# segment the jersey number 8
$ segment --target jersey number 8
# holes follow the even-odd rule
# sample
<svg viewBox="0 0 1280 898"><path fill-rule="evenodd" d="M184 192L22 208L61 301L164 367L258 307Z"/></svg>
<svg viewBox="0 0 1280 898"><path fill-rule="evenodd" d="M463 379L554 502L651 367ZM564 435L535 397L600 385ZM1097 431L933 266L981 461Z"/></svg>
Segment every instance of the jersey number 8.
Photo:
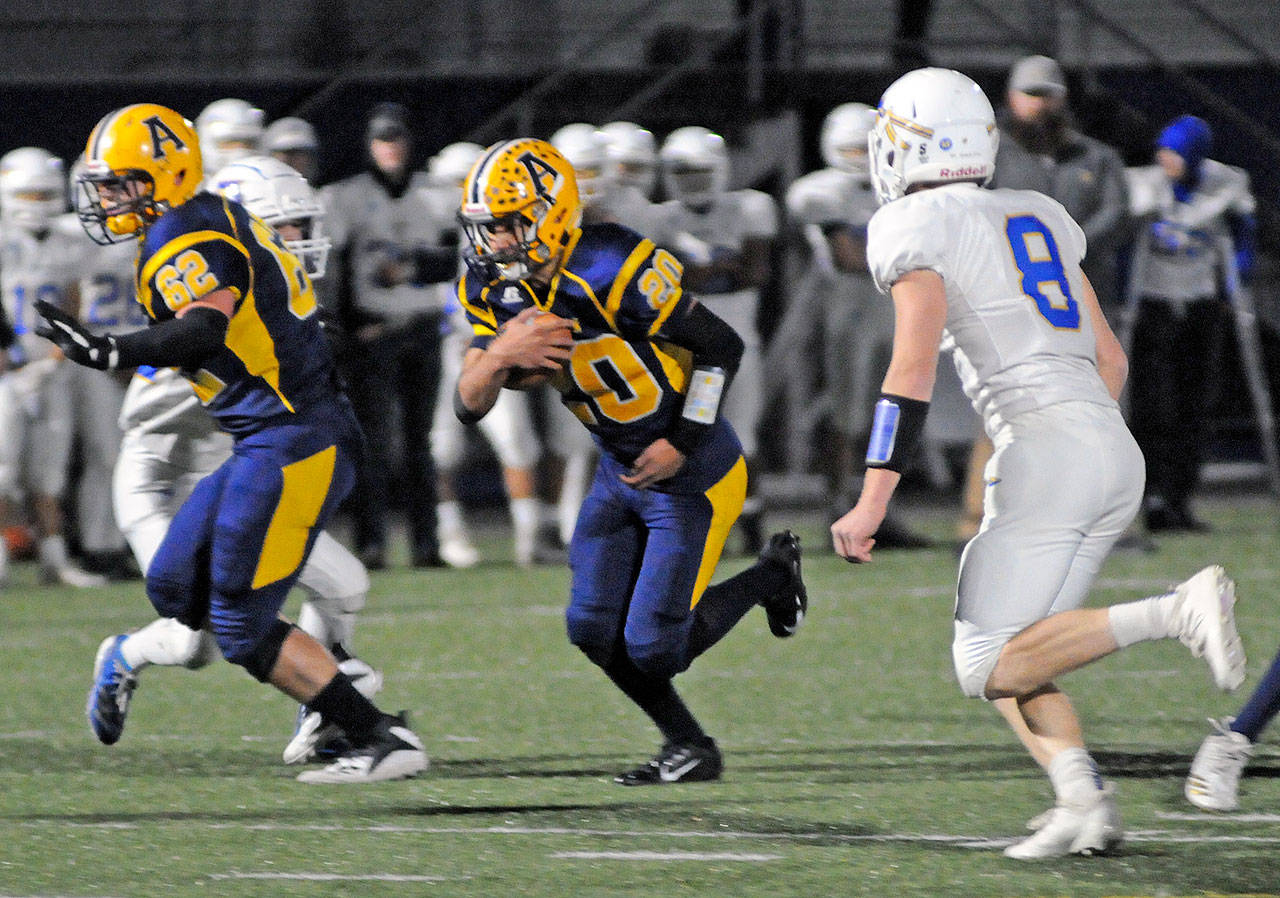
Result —
<svg viewBox="0 0 1280 898"><path fill-rule="evenodd" d="M1008 218L1006 225L1006 233L1016 266L1021 275L1021 290L1034 301L1040 314L1054 327L1060 329L1078 329L1080 325L1080 314L1077 302L1072 296L1070 286L1052 233L1039 218L1033 215L1019 215Z"/></svg>

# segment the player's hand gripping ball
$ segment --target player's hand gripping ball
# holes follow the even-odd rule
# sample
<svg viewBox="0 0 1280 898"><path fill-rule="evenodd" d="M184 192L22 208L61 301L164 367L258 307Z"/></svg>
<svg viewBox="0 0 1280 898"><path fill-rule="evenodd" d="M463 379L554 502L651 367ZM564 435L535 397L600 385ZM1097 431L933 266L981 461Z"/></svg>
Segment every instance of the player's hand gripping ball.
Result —
<svg viewBox="0 0 1280 898"><path fill-rule="evenodd" d="M568 362L573 340L572 321L536 308L526 309L498 329L498 336L511 341L511 348L518 362L511 367L505 386L514 389L532 389L547 383L560 373Z"/></svg>

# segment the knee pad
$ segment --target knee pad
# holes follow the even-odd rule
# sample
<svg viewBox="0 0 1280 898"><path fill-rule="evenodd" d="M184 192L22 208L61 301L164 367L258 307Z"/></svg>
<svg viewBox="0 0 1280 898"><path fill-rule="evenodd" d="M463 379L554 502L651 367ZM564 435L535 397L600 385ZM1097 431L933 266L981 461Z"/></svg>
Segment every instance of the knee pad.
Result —
<svg viewBox="0 0 1280 898"><path fill-rule="evenodd" d="M261 682L267 682L271 671L274 667L284 643L294 628L293 624L276 618L255 645L249 646L239 643L229 646L219 635L219 644L224 656L229 662L244 667L253 677Z"/></svg>
<svg viewBox="0 0 1280 898"><path fill-rule="evenodd" d="M984 631L968 621L955 620L952 649L954 666L961 691L969 698L984 698L987 683L998 661L1003 648L1021 628L1007 628L996 631Z"/></svg>
<svg viewBox="0 0 1280 898"><path fill-rule="evenodd" d="M591 616L575 614L571 605L566 614L566 627L569 641L583 652L593 664L605 668L612 661L617 641L616 632Z"/></svg>
<svg viewBox="0 0 1280 898"><path fill-rule="evenodd" d="M689 665L684 646L675 644L672 640L641 645L630 642L626 644L626 651L633 664L644 673L654 677L669 679L687 669Z"/></svg>

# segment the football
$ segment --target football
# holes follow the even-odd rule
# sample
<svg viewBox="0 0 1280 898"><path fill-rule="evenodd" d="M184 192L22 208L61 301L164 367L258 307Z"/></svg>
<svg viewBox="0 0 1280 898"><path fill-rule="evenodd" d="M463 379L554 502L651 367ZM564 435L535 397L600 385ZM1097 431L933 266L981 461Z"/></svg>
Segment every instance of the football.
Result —
<svg viewBox="0 0 1280 898"><path fill-rule="evenodd" d="M518 367L511 370L505 384L506 388L523 390L534 389L550 382L560 372ZM546 332L548 342L561 342L565 339L572 341L572 328L566 319L562 325ZM533 317L540 317L551 313L540 311Z"/></svg>

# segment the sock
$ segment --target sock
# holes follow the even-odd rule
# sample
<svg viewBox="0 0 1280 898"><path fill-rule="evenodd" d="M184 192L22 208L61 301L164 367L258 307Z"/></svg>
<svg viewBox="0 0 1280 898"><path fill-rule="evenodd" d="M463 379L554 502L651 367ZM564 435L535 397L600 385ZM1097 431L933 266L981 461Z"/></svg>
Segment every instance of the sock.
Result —
<svg viewBox="0 0 1280 898"><path fill-rule="evenodd" d="M204 631L191 629L174 618L159 618L136 632L128 635L121 646L121 655L135 672L153 664L160 666L185 666L191 669L197 669L206 665L214 656L216 650L212 635Z"/></svg>
<svg viewBox="0 0 1280 898"><path fill-rule="evenodd" d="M1109 621L1113 637L1120 649L1138 642L1172 637L1178 635L1174 619L1178 596L1175 591L1164 595L1111 606L1108 610Z"/></svg>
<svg viewBox="0 0 1280 898"><path fill-rule="evenodd" d="M1231 729L1244 735L1252 742L1256 742L1263 731L1280 710L1280 652L1278 652L1250 697L1231 725Z"/></svg>
<svg viewBox="0 0 1280 898"><path fill-rule="evenodd" d="M675 743L704 742L708 737L678 695L670 679L654 677L639 670L626 654L625 648L620 645L609 664L603 668L615 685L644 711L661 731L666 741Z"/></svg>
<svg viewBox="0 0 1280 898"><path fill-rule="evenodd" d="M68 557L64 538L60 535L43 536L38 542L38 551L40 566L47 570L60 570L68 566Z"/></svg>
<svg viewBox="0 0 1280 898"><path fill-rule="evenodd" d="M509 510L513 525L514 554L517 562L526 565L532 561L542 512L541 502L533 498L510 499Z"/></svg>
<svg viewBox="0 0 1280 898"><path fill-rule="evenodd" d="M383 717L383 713L356 689L347 675L339 671L329 683L313 698L306 702L308 709L319 712L324 720L340 727L353 742L360 744L367 742L370 733Z"/></svg>
<svg viewBox="0 0 1280 898"><path fill-rule="evenodd" d="M446 539L463 535L464 527L460 503L455 500L449 500L438 503L436 507L438 531L442 539Z"/></svg>
<svg viewBox="0 0 1280 898"><path fill-rule="evenodd" d="M738 574L707 589L694 609L694 622L690 633L688 649L690 661L698 657L727 634L747 612L764 598L787 587L790 581L789 572L779 565L766 562L757 563Z"/></svg>
<svg viewBox="0 0 1280 898"><path fill-rule="evenodd" d="M509 501L509 510L513 525L517 531L526 530L536 533L541 512L541 503L535 498L516 498Z"/></svg>
<svg viewBox="0 0 1280 898"><path fill-rule="evenodd" d="M1102 780L1094 761L1085 748L1069 748L1058 753L1049 764L1048 772L1058 803L1083 804L1091 803L1103 788Z"/></svg>

